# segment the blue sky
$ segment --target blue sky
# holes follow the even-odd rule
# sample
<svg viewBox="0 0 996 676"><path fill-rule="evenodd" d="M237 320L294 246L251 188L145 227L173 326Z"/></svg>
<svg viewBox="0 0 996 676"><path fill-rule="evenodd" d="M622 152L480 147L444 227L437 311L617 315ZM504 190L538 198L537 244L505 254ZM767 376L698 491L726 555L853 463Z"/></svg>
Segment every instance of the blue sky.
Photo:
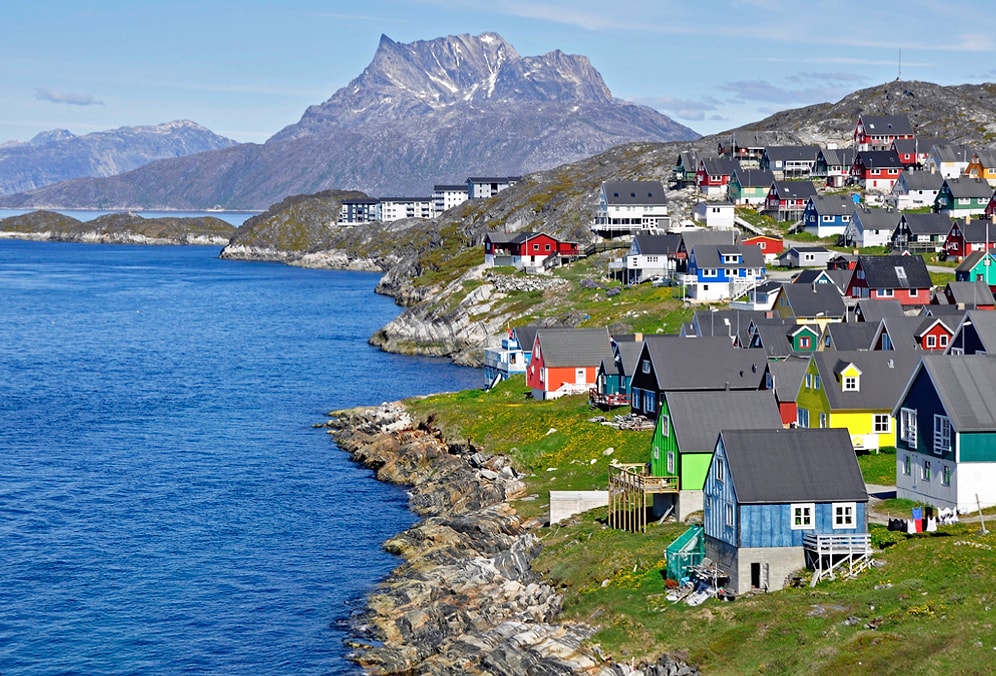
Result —
<svg viewBox="0 0 996 676"><path fill-rule="evenodd" d="M556 50L588 56L615 97L648 105L705 135L759 120L776 111L838 99L855 90L901 77L947 85L996 81L996 3L986 0L877 2L866 0L615 0L487 0L365 0L361 2L302 0L39 0L35 2L7 2L0 13L5 34L0 43L0 141L26 141L39 132L62 127L77 134L188 118L236 141L260 142L299 119L307 106L321 103L359 74L372 59L382 34L403 43L455 34L497 31L522 55L537 55Z"/></svg>

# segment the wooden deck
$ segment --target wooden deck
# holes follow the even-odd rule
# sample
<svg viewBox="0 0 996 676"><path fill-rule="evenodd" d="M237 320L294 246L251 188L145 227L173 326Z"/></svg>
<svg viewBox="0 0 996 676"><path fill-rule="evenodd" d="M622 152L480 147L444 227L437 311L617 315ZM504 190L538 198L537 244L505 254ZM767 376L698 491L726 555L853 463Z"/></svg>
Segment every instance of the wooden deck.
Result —
<svg viewBox="0 0 996 676"><path fill-rule="evenodd" d="M870 566L872 550L869 533L854 533L852 534L805 534L803 540L807 562L814 570L811 586L815 586L821 579L834 579L839 572L852 577Z"/></svg>
<svg viewBox="0 0 996 676"><path fill-rule="evenodd" d="M678 476L665 477L651 476L647 464L616 464L609 467L608 481L609 503L609 525L614 528L618 528L635 532L645 532L647 521L648 496L654 494L677 493L679 489Z"/></svg>

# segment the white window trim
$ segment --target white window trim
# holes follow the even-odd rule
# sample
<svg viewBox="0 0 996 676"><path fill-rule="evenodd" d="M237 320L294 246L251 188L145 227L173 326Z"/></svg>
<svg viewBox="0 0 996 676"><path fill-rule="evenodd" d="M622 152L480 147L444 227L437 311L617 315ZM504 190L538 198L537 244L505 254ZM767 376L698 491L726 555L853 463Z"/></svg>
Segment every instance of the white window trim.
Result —
<svg viewBox="0 0 996 676"><path fill-rule="evenodd" d="M887 434L891 432L892 428L891 422L892 420L891 415L887 414L873 414L873 431L878 434ZM880 419L884 419L884 429L880 430L879 425Z"/></svg>
<svg viewBox="0 0 996 676"><path fill-rule="evenodd" d="M727 503L725 506L725 522L726 526L731 527L735 527L734 514L734 508L732 504Z"/></svg>
<svg viewBox="0 0 996 676"><path fill-rule="evenodd" d="M811 530L815 528L815 503L792 503L790 506L790 525L792 530Z"/></svg>
<svg viewBox="0 0 996 676"><path fill-rule="evenodd" d="M856 508L856 503L852 502L844 503L832 503L833 529L857 529L856 518L857 511Z"/></svg>
<svg viewBox="0 0 996 676"><path fill-rule="evenodd" d="M934 454L941 455L952 450L953 438L953 431L951 425L950 419L946 416L934 414L933 418L934 426L933 449Z"/></svg>
<svg viewBox="0 0 996 676"><path fill-rule="evenodd" d="M916 449L917 445L917 414L915 409L903 408L900 411L900 438L908 444L910 448Z"/></svg>

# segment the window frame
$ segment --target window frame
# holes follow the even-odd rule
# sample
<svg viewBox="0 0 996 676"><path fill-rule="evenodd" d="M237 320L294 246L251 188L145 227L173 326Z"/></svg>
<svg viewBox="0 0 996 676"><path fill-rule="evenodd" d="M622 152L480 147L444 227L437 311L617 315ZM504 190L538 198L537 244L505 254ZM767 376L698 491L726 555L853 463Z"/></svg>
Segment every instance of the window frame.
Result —
<svg viewBox="0 0 996 676"><path fill-rule="evenodd" d="M953 430L949 416L937 414L933 414L933 433L932 450L935 455L943 455L945 452L950 453L953 449Z"/></svg>
<svg viewBox="0 0 996 676"><path fill-rule="evenodd" d="M815 529L815 503L790 503L790 526L792 530L810 530Z"/></svg>
<svg viewBox="0 0 996 676"><path fill-rule="evenodd" d="M857 511L855 502L843 502L841 503L832 503L831 508L834 529L857 529L856 517Z"/></svg>

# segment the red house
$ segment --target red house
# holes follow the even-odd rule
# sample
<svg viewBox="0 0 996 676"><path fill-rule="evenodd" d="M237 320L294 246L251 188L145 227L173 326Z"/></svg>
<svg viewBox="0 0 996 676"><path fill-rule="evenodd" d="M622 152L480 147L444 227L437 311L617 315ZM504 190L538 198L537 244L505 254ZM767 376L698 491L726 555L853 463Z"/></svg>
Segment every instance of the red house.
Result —
<svg viewBox="0 0 996 676"><path fill-rule="evenodd" d="M545 233L527 232L513 233L491 232L485 237L485 265L489 267L505 265L513 266L520 270L541 267L549 257L572 258L579 256L579 246L577 242L561 241Z"/></svg>
<svg viewBox="0 0 996 676"><path fill-rule="evenodd" d="M777 220L781 221L801 218L811 197L817 195L816 186L810 181L783 181L775 180L769 190L763 211Z"/></svg>
<svg viewBox="0 0 996 676"><path fill-rule="evenodd" d="M963 219L954 221L945 241L944 252L949 257L963 258L974 252L996 248L996 225L989 219L982 219L970 220L970 216Z"/></svg>
<svg viewBox="0 0 996 676"><path fill-rule="evenodd" d="M586 393L597 384L598 370L603 361L613 364L614 356L608 329L542 328L537 331L532 348L532 353L525 379L534 399L543 400L557 398L565 395Z"/></svg>
<svg viewBox="0 0 996 676"><path fill-rule="evenodd" d="M759 235L741 240L744 246L754 245L758 246L761 250L766 262L771 262L779 256L784 250L784 244L782 239L766 235Z"/></svg>
<svg viewBox="0 0 996 676"><path fill-rule="evenodd" d="M880 192L890 192L899 178L904 166L895 150L880 150L878 151L861 151L856 154L852 170L852 176L864 189Z"/></svg>
<svg viewBox="0 0 996 676"><path fill-rule="evenodd" d="M696 173L696 185L701 192L709 196L722 196L726 194L727 188L733 173L739 166L737 162L728 158L718 157L719 158L700 159Z"/></svg>
<svg viewBox="0 0 996 676"><path fill-rule="evenodd" d="M914 139L914 133L909 118L905 115L867 115L863 114L859 116L853 136L855 147L859 150L888 150L896 139Z"/></svg>
<svg viewBox="0 0 996 676"><path fill-rule="evenodd" d="M932 282L924 260L918 256L888 255L883 256L859 255L847 288L846 296L854 298L889 299L898 300L902 306L930 304Z"/></svg>

